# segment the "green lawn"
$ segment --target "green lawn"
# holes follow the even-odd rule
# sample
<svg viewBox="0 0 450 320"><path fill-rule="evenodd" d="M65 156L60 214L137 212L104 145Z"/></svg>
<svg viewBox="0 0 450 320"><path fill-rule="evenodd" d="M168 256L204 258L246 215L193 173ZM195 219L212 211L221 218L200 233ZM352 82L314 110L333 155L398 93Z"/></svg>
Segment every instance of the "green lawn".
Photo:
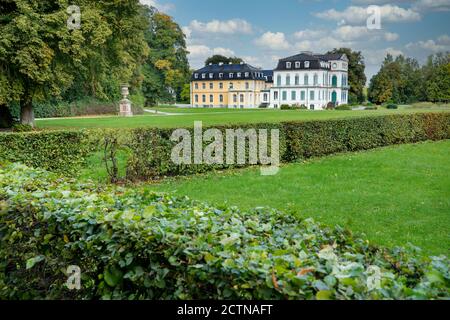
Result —
<svg viewBox="0 0 450 320"><path fill-rule="evenodd" d="M413 145L394 146L360 153L339 155L284 166L278 175L271 177L260 176L256 168L228 172L219 174L215 173L188 178L180 178L149 186L152 190L171 192L216 204L228 203L245 209L264 206L287 210L302 217L312 217L319 221L332 225L339 224L359 233L364 233L373 243L390 246L405 245L409 242L424 249L427 254L450 254L450 140L439 142L430 142Z"/></svg>
<svg viewBox="0 0 450 320"><path fill-rule="evenodd" d="M269 110L246 110L212 109L185 109L161 108L158 110L169 113L185 113L180 115L158 115L150 114L128 118L117 117L113 116L107 117L85 118L57 119L37 120L37 127L42 129L83 128L126 128L149 127L174 128L181 127L193 126L195 121L202 121L205 126L242 123L255 123L270 122L319 120L354 117L373 116L389 114L397 114L417 112L442 111L450 111L450 107L432 107L430 108L401 108L398 110L390 110L382 109L374 111L322 111L318 112L310 111L291 111Z"/></svg>

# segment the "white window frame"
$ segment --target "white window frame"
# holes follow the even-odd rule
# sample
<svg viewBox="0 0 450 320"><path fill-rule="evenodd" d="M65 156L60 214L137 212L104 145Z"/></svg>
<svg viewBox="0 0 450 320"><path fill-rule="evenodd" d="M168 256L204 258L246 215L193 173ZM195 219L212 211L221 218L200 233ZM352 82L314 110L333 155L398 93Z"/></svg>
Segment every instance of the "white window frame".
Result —
<svg viewBox="0 0 450 320"><path fill-rule="evenodd" d="M305 68L309 68L310 66L310 61L306 61L304 62Z"/></svg>
<svg viewBox="0 0 450 320"><path fill-rule="evenodd" d="M296 63L295 61L295 68L301 68L301 64L298 60Z"/></svg>
<svg viewBox="0 0 450 320"><path fill-rule="evenodd" d="M292 63L290 62L286 62L286 67L287 69L291 69L292 67Z"/></svg>

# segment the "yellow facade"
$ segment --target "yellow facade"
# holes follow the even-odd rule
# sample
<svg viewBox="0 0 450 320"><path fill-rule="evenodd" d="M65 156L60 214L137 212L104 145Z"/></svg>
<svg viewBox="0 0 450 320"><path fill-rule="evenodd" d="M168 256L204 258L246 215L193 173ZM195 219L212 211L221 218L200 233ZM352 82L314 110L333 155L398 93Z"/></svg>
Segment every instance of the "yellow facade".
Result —
<svg viewBox="0 0 450 320"><path fill-rule="evenodd" d="M216 80L201 79L191 81L191 105L194 107L225 108L257 108L261 104L260 95L261 90L266 90L268 86L264 80L239 79L231 80Z"/></svg>

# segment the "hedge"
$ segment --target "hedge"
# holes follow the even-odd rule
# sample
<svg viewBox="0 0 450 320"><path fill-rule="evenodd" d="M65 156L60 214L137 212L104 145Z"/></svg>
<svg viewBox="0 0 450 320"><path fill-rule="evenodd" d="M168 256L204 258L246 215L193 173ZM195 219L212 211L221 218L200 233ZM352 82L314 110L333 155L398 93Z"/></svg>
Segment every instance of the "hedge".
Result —
<svg viewBox="0 0 450 320"><path fill-rule="evenodd" d="M15 164L0 167L0 299L438 299L450 297L449 259L444 256L425 258L413 250L378 248L342 229L323 226L310 219L302 220L275 210L261 209L245 211L227 207L212 207L202 203L134 188L108 187L61 179L52 174ZM66 269L73 265L81 268L81 290L70 291L65 285L67 280Z"/></svg>
<svg viewBox="0 0 450 320"><path fill-rule="evenodd" d="M44 132L13 134L0 134L0 159L23 163L37 168L66 173L76 172L94 147L103 151L107 140L109 148L107 157L112 163L117 149L125 148L130 156L127 167L127 179L132 180L149 180L163 177L194 174L216 169L220 170L232 167L242 167L242 165L176 165L171 160L171 152L176 143L170 140L174 129L141 128L128 130L120 129L80 131L75 132L71 131ZM418 113L412 114L354 118L338 120L250 124L216 127L225 135L226 129L278 129L280 133L280 151L281 161L285 163L342 152L365 150L396 144L413 143L428 140L440 140L450 138L450 113ZM194 129L188 128L191 133Z"/></svg>
<svg viewBox="0 0 450 320"><path fill-rule="evenodd" d="M87 156L93 149L92 145L89 141L89 136L86 131L46 131L43 132L4 133L0 135L0 160L14 162L19 162L36 168L40 168L61 173L66 173L68 174L76 172L84 163Z"/></svg>

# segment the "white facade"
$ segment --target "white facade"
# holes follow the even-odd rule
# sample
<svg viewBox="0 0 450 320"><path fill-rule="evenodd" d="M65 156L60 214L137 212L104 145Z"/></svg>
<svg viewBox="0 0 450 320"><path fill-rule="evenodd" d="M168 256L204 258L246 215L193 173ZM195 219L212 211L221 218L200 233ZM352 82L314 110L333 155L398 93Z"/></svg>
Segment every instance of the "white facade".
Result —
<svg viewBox="0 0 450 320"><path fill-rule="evenodd" d="M280 108L281 105L292 105L305 106L311 110L324 110L330 102L340 105L348 103L348 58L344 55L338 60L318 61L316 56L311 55L311 59L317 59L309 63L302 54L302 62L296 62L294 57L292 57L293 61L286 61L280 60L279 66L274 72L274 86L271 88L269 96L269 108ZM268 92L262 92L261 102L265 102L263 95Z"/></svg>

